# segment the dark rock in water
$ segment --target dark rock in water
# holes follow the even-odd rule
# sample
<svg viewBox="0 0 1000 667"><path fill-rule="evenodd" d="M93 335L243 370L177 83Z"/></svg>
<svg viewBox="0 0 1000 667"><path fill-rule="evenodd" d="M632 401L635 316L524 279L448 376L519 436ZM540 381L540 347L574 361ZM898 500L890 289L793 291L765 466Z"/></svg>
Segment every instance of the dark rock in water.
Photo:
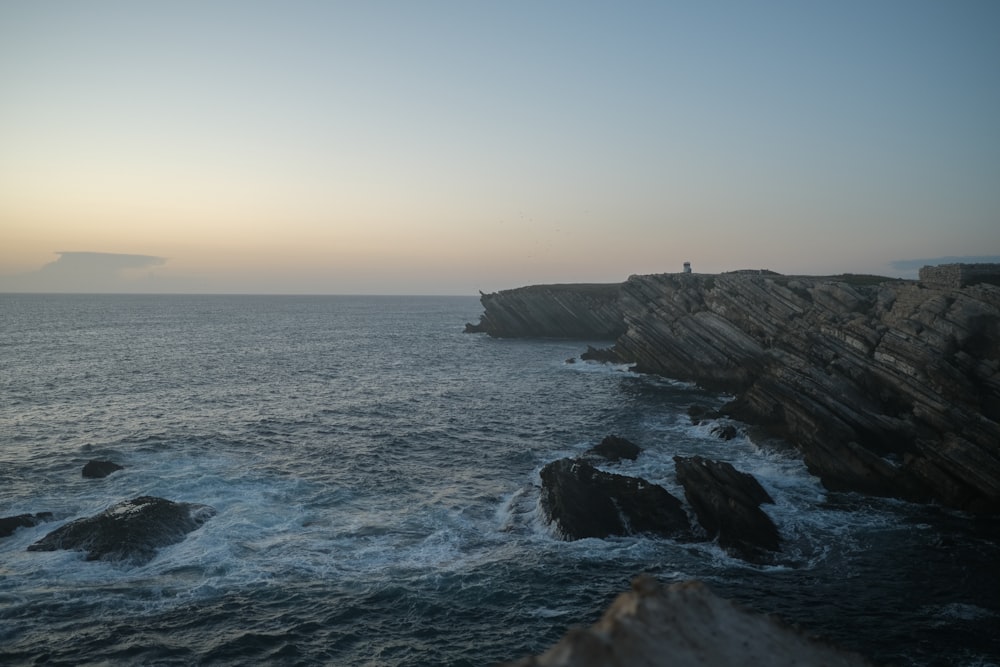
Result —
<svg viewBox="0 0 1000 667"><path fill-rule="evenodd" d="M692 425L697 425L705 421L718 418L719 414L717 411L702 405L692 404L688 409L687 413L691 420Z"/></svg>
<svg viewBox="0 0 1000 667"><path fill-rule="evenodd" d="M545 466L540 473L542 481L541 501L543 509L565 539L572 540L590 537L603 538L613 535L648 533L669 537L689 537L690 524L680 502L663 488L636 477L628 477L600 471L584 460L567 458L555 461Z"/></svg>
<svg viewBox="0 0 1000 667"><path fill-rule="evenodd" d="M6 537L12 535L17 528L24 527L31 527L43 522L52 520L53 516L51 512L42 512L34 514L24 514L8 517L0 518L0 537Z"/></svg>
<svg viewBox="0 0 1000 667"><path fill-rule="evenodd" d="M82 476L86 478L103 478L116 471L124 469L123 467L110 461L96 460L91 460L83 466Z"/></svg>
<svg viewBox="0 0 1000 667"><path fill-rule="evenodd" d="M599 349L589 345L587 350L580 355L580 360L591 361L595 361L603 363L621 363L622 359L618 354L613 347Z"/></svg>
<svg viewBox="0 0 1000 667"><path fill-rule="evenodd" d="M604 438L601 443L585 452L584 456L590 458L601 458L613 462L617 462L623 459L635 460L642 449L627 439L614 435L609 435Z"/></svg>
<svg viewBox="0 0 1000 667"><path fill-rule="evenodd" d="M695 511L699 522L711 538L718 537L719 545L733 555L752 562L766 560L765 551L775 552L780 549L780 538L777 528L768 516L759 508L759 504L775 502L752 475L738 471L729 463L706 460L700 456L688 457L674 456L678 481L685 488L685 496Z"/></svg>
<svg viewBox="0 0 1000 667"><path fill-rule="evenodd" d="M62 526L28 547L29 551L78 550L87 551L87 560L103 560L133 564L142 564L152 559L158 548L182 541L186 534L198 528L216 513L215 509L205 505L174 502L157 497L144 496L119 503L94 516L77 520Z"/></svg>
<svg viewBox="0 0 1000 667"><path fill-rule="evenodd" d="M738 431L736 427L730 424L716 424L709 429L709 432L721 439L727 441L731 440L738 436Z"/></svg>
<svg viewBox="0 0 1000 667"><path fill-rule="evenodd" d="M555 645L541 655L509 663L506 667L674 667L685 666L742 667L746 665L767 665L771 667L800 667L806 665L824 665L830 667L864 667L871 664L861 656L818 641L770 616L752 612L714 594L701 582L689 581L663 586L650 576L634 579L631 591L620 595L592 627L572 629Z"/></svg>

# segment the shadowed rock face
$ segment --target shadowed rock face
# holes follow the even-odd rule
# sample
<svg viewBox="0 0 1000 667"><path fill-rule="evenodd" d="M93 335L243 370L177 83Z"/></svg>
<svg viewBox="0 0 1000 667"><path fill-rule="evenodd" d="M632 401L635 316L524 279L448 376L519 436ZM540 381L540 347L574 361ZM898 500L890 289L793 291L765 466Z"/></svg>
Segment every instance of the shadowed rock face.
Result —
<svg viewBox="0 0 1000 667"><path fill-rule="evenodd" d="M160 498L144 496L120 503L94 516L77 520L62 526L28 547L29 551L79 550L87 552L87 560L104 560L139 565L153 559L158 548L182 541L186 534L198 528L216 513L214 509L205 505L174 502Z"/></svg>
<svg viewBox="0 0 1000 667"><path fill-rule="evenodd" d="M623 476L600 471L585 461L578 459L560 459L544 467L541 472L542 485L541 502L544 510L566 539L603 538L613 535L648 533L669 537L689 537L690 524L680 502L663 488L640 478Z"/></svg>
<svg viewBox="0 0 1000 667"><path fill-rule="evenodd" d="M674 456L678 482L684 487L686 498L694 510L700 524L711 538L718 538L719 545L732 554L749 561L766 561L767 552L777 552L781 546L777 528L768 516L759 508L760 504L775 502L752 475L737 471L730 463L707 460L699 456L689 457Z"/></svg>
<svg viewBox="0 0 1000 667"><path fill-rule="evenodd" d="M650 577L638 577L632 584L632 591L619 595L599 621L589 628L572 630L554 646L542 654L510 663L507 667L740 667L747 665L767 665L771 667L801 667L805 665L824 665L828 667L862 667L871 664L859 655L841 650L809 638L772 617L750 612L727 600L718 597L700 582L685 582L663 587Z"/></svg>
<svg viewBox="0 0 1000 667"><path fill-rule="evenodd" d="M481 302L485 311L478 324L466 324L466 333L484 332L495 337L529 337L613 340L625 330L619 302L620 284L578 284L574 285L542 285L525 287L482 295Z"/></svg>
<svg viewBox="0 0 1000 667"><path fill-rule="evenodd" d="M902 282L862 285L827 279L737 274L707 275L666 274L631 277L622 288L622 308L628 330L615 343L620 356L637 364L637 369L737 392L739 398L725 411L745 421L765 424L800 447L809 470L820 477L826 487L922 501L933 500L964 510L1000 513L1000 288L986 284L960 288L933 288Z"/></svg>

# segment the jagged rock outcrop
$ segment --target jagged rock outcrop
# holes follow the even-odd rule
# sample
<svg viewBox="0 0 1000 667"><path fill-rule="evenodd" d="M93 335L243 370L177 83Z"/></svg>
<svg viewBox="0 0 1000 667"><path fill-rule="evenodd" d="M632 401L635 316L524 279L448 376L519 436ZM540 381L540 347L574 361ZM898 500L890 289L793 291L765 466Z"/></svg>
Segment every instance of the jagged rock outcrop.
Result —
<svg viewBox="0 0 1000 667"><path fill-rule="evenodd" d="M31 514L24 514L13 516L0 518L0 537L7 537L13 534L16 529L23 527L31 527L43 522L52 520L54 515L50 512L42 512Z"/></svg>
<svg viewBox="0 0 1000 667"><path fill-rule="evenodd" d="M82 470L82 476L86 478L95 478L93 479L103 478L116 471L124 469L122 466L110 461L100 460L91 460L85 464Z"/></svg>
<svg viewBox="0 0 1000 667"><path fill-rule="evenodd" d="M150 561L159 548L182 541L187 533L197 529L216 513L215 509L205 505L175 502L155 497L143 496L130 500L121 502L98 514L63 525L28 547L29 551L79 550L87 552L86 560L104 560L137 565Z"/></svg>
<svg viewBox="0 0 1000 667"><path fill-rule="evenodd" d="M597 622L590 627L570 630L558 643L540 655L509 663L508 667L730 667L749 665L767 665L773 667L800 667L804 665L823 665L827 667L862 667L871 664L861 656L815 640L771 617L751 612L715 595L703 583L692 581L663 586L650 576L641 576L632 581L632 590L618 596Z"/></svg>
<svg viewBox="0 0 1000 667"><path fill-rule="evenodd" d="M625 330L619 302L620 284L573 284L569 285L541 285L518 288L482 295L481 302L485 310L478 324L466 324L466 333L484 332L495 337L530 337L613 340Z"/></svg>
<svg viewBox="0 0 1000 667"><path fill-rule="evenodd" d="M598 470L585 460L565 458L545 465L540 474L542 482L541 506L560 534L567 540L647 533L674 538L690 536L690 524L679 500L664 489L641 478L618 475Z"/></svg>
<svg viewBox="0 0 1000 667"><path fill-rule="evenodd" d="M616 342L616 351L640 370L736 392L739 398L726 410L734 418L766 424L801 448L807 466L827 487L943 504L971 511L1000 512L1000 287L984 284L959 288L929 287L914 282L792 277L738 273L717 275L675 274L632 276L623 286L621 299L627 330Z"/></svg>
<svg viewBox="0 0 1000 667"><path fill-rule="evenodd" d="M711 539L717 538L720 546L732 555L751 562L764 562L768 560L768 552L777 552L780 548L780 537L776 524L759 508L762 503L774 503L773 499L752 475L738 471L730 463L707 460L699 456L688 457L674 456L678 482L683 486L686 498L694 510L699 523Z"/></svg>
<svg viewBox="0 0 1000 667"><path fill-rule="evenodd" d="M612 462L618 462L624 459L635 460L641 452L641 448L625 438L614 435L608 435L599 444L587 450L584 454L585 458L603 459Z"/></svg>

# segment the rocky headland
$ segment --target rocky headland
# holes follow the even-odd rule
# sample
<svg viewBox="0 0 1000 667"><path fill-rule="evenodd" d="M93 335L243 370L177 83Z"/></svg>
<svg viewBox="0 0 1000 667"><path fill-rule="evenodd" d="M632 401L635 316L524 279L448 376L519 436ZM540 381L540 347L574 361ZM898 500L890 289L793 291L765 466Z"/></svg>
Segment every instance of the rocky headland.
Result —
<svg viewBox="0 0 1000 667"><path fill-rule="evenodd" d="M971 512L1000 513L1000 285L1000 266L953 265L924 269L919 282L850 275L829 277L785 276L763 271L741 271L713 275L684 273L633 276L619 286L537 286L484 295L482 321L467 328L493 335L615 340L612 354L638 371L691 381L737 396L722 412L743 421L762 425L800 448L807 466L828 488L937 503Z"/></svg>
<svg viewBox="0 0 1000 667"><path fill-rule="evenodd" d="M466 324L466 333L486 333L499 338L523 337L571 338L599 340L612 340L624 332L624 321L621 309L621 284L558 284L529 286L480 295L485 311L477 324Z"/></svg>

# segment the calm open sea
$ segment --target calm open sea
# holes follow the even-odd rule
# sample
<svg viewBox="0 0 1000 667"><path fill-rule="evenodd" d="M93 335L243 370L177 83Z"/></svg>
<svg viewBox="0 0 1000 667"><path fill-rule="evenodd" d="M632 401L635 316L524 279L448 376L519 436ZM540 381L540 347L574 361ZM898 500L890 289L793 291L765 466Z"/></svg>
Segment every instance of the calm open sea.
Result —
<svg viewBox="0 0 1000 667"><path fill-rule="evenodd" d="M690 424L685 411L693 401L717 406L726 399L686 384L630 373L627 368L565 361L586 347L573 341L497 340L461 332L481 312L476 298L7 295L0 295L0 516L51 510L57 520L0 539L0 664L483 665L541 651L574 625L589 623L641 571L668 581L699 578L723 595L779 616L878 660L905 665L984 665L1000 663L1000 525L936 508L825 492L789 449L741 437L727 443ZM694 545L641 537L565 542L554 539L538 512L538 470L553 459L579 454L613 432L646 448L637 460L607 469L642 476L683 497L674 479L672 456L698 454L723 459L756 476L778 503L767 507L787 541L780 565L758 568L728 557L712 544ZM61 524L142 494L213 505L218 515L142 567L85 561L79 552L26 552L27 546ZM126 468L101 481L81 478L82 464L94 458L112 459Z"/></svg>

